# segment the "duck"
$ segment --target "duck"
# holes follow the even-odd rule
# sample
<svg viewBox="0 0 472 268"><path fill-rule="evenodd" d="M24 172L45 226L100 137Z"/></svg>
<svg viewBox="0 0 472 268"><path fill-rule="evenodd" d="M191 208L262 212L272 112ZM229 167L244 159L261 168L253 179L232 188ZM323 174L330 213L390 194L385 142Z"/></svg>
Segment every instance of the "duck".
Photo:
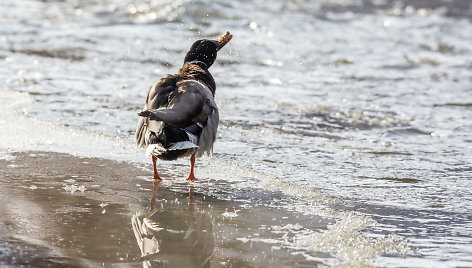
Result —
<svg viewBox="0 0 472 268"><path fill-rule="evenodd" d="M152 157L154 175L153 179L159 181L163 179L157 172L157 159L168 161L190 156L190 172L186 180L192 182L199 180L194 174L194 169L196 158L212 152L217 133L219 118L218 108L215 102L216 83L209 70L217 58L217 53L233 38L229 31L216 40L202 39L194 42L185 56L183 65L177 74L168 74L153 83L149 89L143 109L140 113L135 135L137 147L146 148L146 154Z"/></svg>

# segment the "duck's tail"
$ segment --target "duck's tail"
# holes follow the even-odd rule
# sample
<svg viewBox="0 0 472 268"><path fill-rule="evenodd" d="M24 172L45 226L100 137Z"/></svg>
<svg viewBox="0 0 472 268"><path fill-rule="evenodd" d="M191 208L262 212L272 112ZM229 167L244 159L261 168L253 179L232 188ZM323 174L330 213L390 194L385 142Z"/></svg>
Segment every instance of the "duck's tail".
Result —
<svg viewBox="0 0 472 268"><path fill-rule="evenodd" d="M198 147L198 137L192 133L186 130L168 125L165 125L159 133L151 132L148 139L148 146L146 152L148 155L152 155L164 160L174 160L178 158L189 154L194 152Z"/></svg>

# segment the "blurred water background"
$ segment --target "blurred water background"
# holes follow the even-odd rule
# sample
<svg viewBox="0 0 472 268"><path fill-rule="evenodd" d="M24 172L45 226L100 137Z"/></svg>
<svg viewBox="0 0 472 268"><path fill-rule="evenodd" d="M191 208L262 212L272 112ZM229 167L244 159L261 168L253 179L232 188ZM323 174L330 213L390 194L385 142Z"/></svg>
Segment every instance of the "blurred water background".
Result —
<svg viewBox="0 0 472 268"><path fill-rule="evenodd" d="M313 190L340 199L342 209L374 220L376 224L364 230L370 237L392 234L408 241L413 250L403 256L386 253L376 257L375 263L386 266L445 267L472 266L472 2L465 0L370 0L184 1L77 0L49 1L22 0L0 2L0 86L13 91L25 92L35 99L31 104L18 107L22 114L57 125L133 142L138 112L143 105L149 86L164 74L177 72L189 47L195 39L217 37L229 30L235 38L220 52L217 62L210 69L217 83L216 97L221 121L213 158L261 174L278 178L276 192L290 185ZM210 161L208 177L225 177ZM32 130L27 136L45 135ZM332 250L315 247L315 251Z"/></svg>

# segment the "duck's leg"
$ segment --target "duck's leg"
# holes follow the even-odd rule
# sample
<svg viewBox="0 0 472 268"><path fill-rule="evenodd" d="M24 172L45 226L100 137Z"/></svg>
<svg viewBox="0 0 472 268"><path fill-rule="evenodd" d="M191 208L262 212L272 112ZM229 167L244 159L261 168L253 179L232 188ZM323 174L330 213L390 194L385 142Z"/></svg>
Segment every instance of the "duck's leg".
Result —
<svg viewBox="0 0 472 268"><path fill-rule="evenodd" d="M157 158L156 156L152 156L153 166L154 170L154 174L153 178L154 180L158 180L160 181L164 179L160 177L157 171L156 162L157 162Z"/></svg>
<svg viewBox="0 0 472 268"><path fill-rule="evenodd" d="M191 168L190 173L187 179L187 181L194 181L198 180L194 175L195 156L195 154L191 154L193 155L190 158Z"/></svg>
<svg viewBox="0 0 472 268"><path fill-rule="evenodd" d="M195 160L196 159L195 154L191 154L193 155L190 158L191 166L191 170L189 175L187 179L187 181L192 182L199 180L203 180L201 179L199 179L194 176L194 172Z"/></svg>

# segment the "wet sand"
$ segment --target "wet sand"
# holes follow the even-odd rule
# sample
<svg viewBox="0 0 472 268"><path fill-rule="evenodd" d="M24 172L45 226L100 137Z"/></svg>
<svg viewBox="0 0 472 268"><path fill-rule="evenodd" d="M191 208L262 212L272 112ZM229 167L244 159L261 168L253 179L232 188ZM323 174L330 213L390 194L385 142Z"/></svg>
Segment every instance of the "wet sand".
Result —
<svg viewBox="0 0 472 268"><path fill-rule="evenodd" d="M181 178L156 184L146 177L151 175L147 167L141 168L128 163L94 158L77 157L66 154L43 152L20 152L0 161L0 199L3 204L0 208L0 265L8 267L20 266L32 267L186 267L316 267L320 263L313 258L307 260L303 253L279 246L281 241L289 239L290 234L283 227L298 222L311 229L325 230L330 221L317 216L304 215L277 208L272 202L282 199L282 194L256 189L235 190L223 182L210 180L197 183L192 187ZM240 200L259 200L255 205ZM326 254L319 252L319 258L327 258ZM193 199L188 195L193 191Z"/></svg>

